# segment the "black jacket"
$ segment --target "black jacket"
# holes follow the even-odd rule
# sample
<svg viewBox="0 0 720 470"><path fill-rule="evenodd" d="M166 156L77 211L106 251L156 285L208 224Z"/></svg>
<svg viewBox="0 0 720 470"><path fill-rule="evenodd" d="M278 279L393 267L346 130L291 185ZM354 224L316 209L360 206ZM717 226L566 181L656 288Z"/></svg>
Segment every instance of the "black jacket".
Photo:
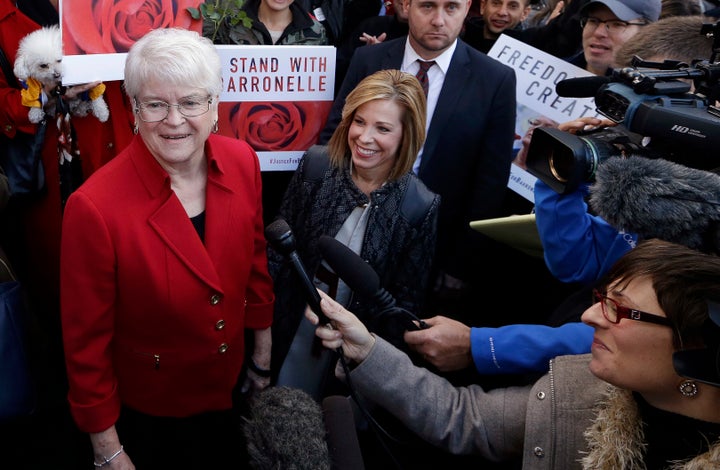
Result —
<svg viewBox="0 0 720 470"><path fill-rule="evenodd" d="M354 185L348 169L328 168L321 179L307 182L303 176L304 158L291 179L278 215L287 221L294 234L298 253L309 275L313 277L321 262L318 241L321 235L335 236L352 211L357 207L373 202L360 255L380 277L380 284L396 299L398 306L415 313L419 311L427 289L436 239L436 225L441 197L435 195L431 205L418 225L413 225L399 215L403 197L411 179L417 178L409 172L398 180L389 182L373 192L371 200ZM278 370L300 321L307 303L304 292L293 270L282 254L268 246L269 270L274 283L276 297L273 329L273 370ZM353 297L348 308L362 318L370 306ZM418 180L418 185L425 186Z"/></svg>

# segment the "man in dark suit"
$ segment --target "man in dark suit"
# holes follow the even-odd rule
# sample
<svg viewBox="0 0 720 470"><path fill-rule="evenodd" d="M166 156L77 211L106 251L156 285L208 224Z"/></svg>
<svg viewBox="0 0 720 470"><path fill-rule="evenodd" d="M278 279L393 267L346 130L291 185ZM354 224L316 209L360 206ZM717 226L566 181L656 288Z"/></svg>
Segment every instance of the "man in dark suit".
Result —
<svg viewBox="0 0 720 470"><path fill-rule="evenodd" d="M496 247L491 241L469 227L469 221L501 216L501 209L510 169L516 112L516 80L514 71L470 47L458 38L470 5L470 0L404 0L403 7L408 16L409 36L357 49L353 57L320 139L321 143L327 142L338 123L347 94L366 76L380 69L399 69L415 75L421 67L419 61L435 61L428 70L428 130L425 142L413 169L427 186L442 197L438 228L438 244L435 262L436 296L442 300L440 307L445 314L461 320L466 307L488 290L479 280L479 271L492 274L493 266L487 255ZM442 291L462 301L454 307L443 298Z"/></svg>

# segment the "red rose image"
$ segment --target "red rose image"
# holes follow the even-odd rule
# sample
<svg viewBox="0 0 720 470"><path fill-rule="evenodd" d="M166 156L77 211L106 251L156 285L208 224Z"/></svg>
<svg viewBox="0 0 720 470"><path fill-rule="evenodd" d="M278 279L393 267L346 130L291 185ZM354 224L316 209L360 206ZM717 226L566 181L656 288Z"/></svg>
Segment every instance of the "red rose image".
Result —
<svg viewBox="0 0 720 470"><path fill-rule="evenodd" d="M63 46L65 55L71 55L101 53L126 53L133 43L152 29L175 27L201 32L202 21L193 19L186 9L190 7L197 8L203 0L64 0L62 4L63 20Z"/></svg>
<svg viewBox="0 0 720 470"><path fill-rule="evenodd" d="M219 110L220 116L219 126L222 134L227 135L247 141L255 151L286 151L305 150L317 142L318 137L325 124L326 119L332 105L332 101L309 101L307 102L258 102L222 103Z"/></svg>

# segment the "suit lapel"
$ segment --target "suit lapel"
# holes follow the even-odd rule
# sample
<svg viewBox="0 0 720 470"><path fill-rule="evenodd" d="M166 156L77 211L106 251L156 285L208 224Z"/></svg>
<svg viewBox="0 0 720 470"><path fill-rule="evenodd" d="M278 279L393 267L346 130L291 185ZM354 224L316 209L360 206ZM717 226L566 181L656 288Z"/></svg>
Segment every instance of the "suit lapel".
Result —
<svg viewBox="0 0 720 470"><path fill-rule="evenodd" d="M392 45L387 50L382 60L380 69L395 69L400 70L401 68L404 55L404 51L406 43L406 38L404 37L393 41Z"/></svg>
<svg viewBox="0 0 720 470"><path fill-rule="evenodd" d="M202 280L216 290L221 291L219 277L213 262L179 200L171 191L169 185L169 177L153 157L140 137L136 135L131 144L131 159L139 177L146 189L148 198L163 201L155 212L148 219L148 223L175 256L190 270Z"/></svg>
<svg viewBox="0 0 720 470"><path fill-rule="evenodd" d="M424 169L430 159L435 155L439 139L443 135L446 124L450 121L450 117L457 108L462 96L463 90L469 86L482 86L471 82L471 71L469 58L467 52L467 46L459 39L445 78L425 141L419 173ZM476 105L481 106L482 102Z"/></svg>
<svg viewBox="0 0 720 470"><path fill-rule="evenodd" d="M171 195L149 219L149 224L177 258L202 280L218 291L222 291L217 272L204 246L177 197Z"/></svg>
<svg viewBox="0 0 720 470"><path fill-rule="evenodd" d="M234 192L211 174L208 177L206 207L205 245L211 259L216 260L227 259L227 251L236 249L237 238L232 236L232 227L231 220L238 215L238 204Z"/></svg>

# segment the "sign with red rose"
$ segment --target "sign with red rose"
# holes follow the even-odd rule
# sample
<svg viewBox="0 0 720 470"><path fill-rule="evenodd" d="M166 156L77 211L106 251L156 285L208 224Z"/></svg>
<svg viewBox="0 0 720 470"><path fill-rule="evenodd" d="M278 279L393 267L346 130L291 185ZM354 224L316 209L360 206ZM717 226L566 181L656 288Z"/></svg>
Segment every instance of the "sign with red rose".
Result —
<svg viewBox="0 0 720 470"><path fill-rule="evenodd" d="M126 53L134 42L152 29L175 27L195 30L201 33L202 21L193 20L186 8L191 7L197 8L203 0L136 0L132 1L122 0L63 0L61 10L63 30L63 50L65 55L107 53Z"/></svg>
<svg viewBox="0 0 720 470"><path fill-rule="evenodd" d="M304 151L316 142L330 111L334 96L335 66L336 51L334 46L261 46L217 45L223 69L223 89L220 96L218 133L247 141L258 154L263 171L294 170ZM64 53L64 85L123 79L125 56L133 43L152 29L167 27L180 27L201 32L201 20L193 20L186 9L199 6L202 0L62 0L60 7Z"/></svg>
<svg viewBox="0 0 720 470"><path fill-rule="evenodd" d="M85 83L98 80L103 81L122 79L125 54L134 42L152 29L176 27L202 32L202 21L193 19L187 8L198 7L202 0L61 0L59 8L63 45L64 84Z"/></svg>
<svg viewBox="0 0 720 470"><path fill-rule="evenodd" d="M223 66L224 87L219 112L219 133L245 140L258 152L262 171L294 170L304 151L316 142L332 106L334 93L335 48L331 46L217 46Z"/></svg>

